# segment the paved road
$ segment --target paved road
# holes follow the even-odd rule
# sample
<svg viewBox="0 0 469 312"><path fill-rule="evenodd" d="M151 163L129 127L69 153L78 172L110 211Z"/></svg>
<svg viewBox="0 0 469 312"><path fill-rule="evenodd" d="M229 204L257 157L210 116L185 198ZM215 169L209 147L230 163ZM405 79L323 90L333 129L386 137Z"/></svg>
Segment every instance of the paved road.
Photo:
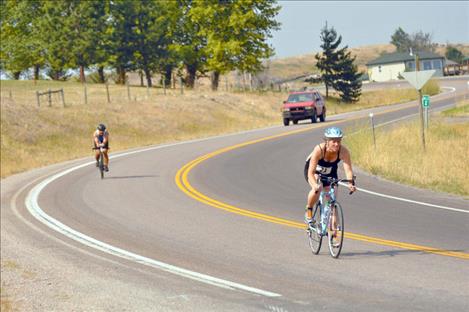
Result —
<svg viewBox="0 0 469 312"><path fill-rule="evenodd" d="M2 260L13 255L3 250L21 244L35 262L48 269L49 284L38 281L45 289L31 290L25 305L33 310L63 310L216 311L309 311L318 310L341 311L410 311L469 310L469 274L469 201L456 197L403 186L358 172L359 192L351 196L341 193L340 198L345 210L347 236L340 260L331 259L325 248L318 256L311 255L301 223L307 186L302 177L303 161L315 142L319 142L324 126L336 124L346 128L354 124L367 121L368 113L372 111L378 124L418 113L415 103L330 117L326 123L313 125L306 123L291 127L278 127L173 145L153 147L130 154L114 154L109 175L102 182L89 159L58 165L2 180ZM437 109L454 103L454 99L468 94L467 79L446 81L442 83L457 90L432 99L432 108ZM87 163L88 164L41 184L45 176ZM369 194L366 190L415 201L410 202Z"/></svg>

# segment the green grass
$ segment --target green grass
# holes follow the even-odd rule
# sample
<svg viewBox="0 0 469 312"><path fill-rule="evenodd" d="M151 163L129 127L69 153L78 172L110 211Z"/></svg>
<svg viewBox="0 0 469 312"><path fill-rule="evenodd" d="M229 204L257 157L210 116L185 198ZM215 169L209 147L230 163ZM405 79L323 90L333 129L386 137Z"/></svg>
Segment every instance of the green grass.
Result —
<svg viewBox="0 0 469 312"><path fill-rule="evenodd" d="M442 114L443 116L450 117L469 117L469 103L467 104L462 105L443 111Z"/></svg>

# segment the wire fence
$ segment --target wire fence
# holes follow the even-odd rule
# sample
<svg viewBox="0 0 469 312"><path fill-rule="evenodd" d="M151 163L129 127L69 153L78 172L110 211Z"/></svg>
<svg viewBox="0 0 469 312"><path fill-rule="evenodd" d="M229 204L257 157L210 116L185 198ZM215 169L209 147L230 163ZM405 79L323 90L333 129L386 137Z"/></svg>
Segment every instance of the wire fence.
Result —
<svg viewBox="0 0 469 312"><path fill-rule="evenodd" d="M177 83L170 87L161 86L153 87L125 84L126 85L109 84L69 82L62 82L42 80L36 82L29 80L20 81L2 80L0 86L0 97L2 101L6 100L16 103L35 105L39 107L49 106L50 107L62 107L78 105L91 105L109 103L107 104L128 102L155 101L164 97L188 94L195 92L212 92L209 85L204 85L197 83L193 89L186 89L182 83ZM219 92L258 92L259 90L251 89L247 87L242 88L236 87L227 83L226 85L220 84L219 88ZM289 89L288 86L272 88L268 91L283 92Z"/></svg>

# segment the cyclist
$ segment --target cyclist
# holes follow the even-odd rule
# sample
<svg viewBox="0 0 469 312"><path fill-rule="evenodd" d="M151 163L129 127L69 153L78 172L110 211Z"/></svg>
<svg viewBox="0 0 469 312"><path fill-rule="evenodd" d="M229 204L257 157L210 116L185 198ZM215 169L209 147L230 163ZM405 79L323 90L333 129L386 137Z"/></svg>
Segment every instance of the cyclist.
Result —
<svg viewBox="0 0 469 312"><path fill-rule="evenodd" d="M337 127L330 127L325 130L324 135L325 142L315 146L312 152L307 159L305 169L305 177L311 188L308 194L305 217L305 222L309 225L312 221L312 209L318 200L321 191L324 186L326 192L331 187L327 180L322 179L318 185L318 172L323 176L328 177L338 178L337 174L338 164L343 159L343 166L347 179L352 180L353 178L353 173L351 159L349 150L344 146L341 145L343 134L342 130ZM351 193L357 190L353 183L349 183L348 187Z"/></svg>
<svg viewBox="0 0 469 312"><path fill-rule="evenodd" d="M99 159L100 155L99 150L98 148L102 147L103 148L104 160L104 169L105 171L109 171L109 166L108 168L109 162L108 150L109 148L109 133L107 130L105 125L101 123L101 124L98 125L96 130L93 135L93 139L94 147L96 150L95 158L96 160L96 165L98 168L99 164Z"/></svg>

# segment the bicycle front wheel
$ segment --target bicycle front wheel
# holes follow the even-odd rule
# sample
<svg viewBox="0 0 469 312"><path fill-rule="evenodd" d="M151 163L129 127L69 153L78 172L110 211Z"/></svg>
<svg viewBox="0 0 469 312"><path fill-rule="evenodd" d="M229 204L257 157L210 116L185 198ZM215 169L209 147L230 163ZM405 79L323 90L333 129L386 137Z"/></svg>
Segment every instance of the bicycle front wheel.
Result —
<svg viewBox="0 0 469 312"><path fill-rule="evenodd" d="M329 215L328 238L329 250L332 257L337 258L339 257L343 245L344 231L344 220L342 208L338 202L335 202L334 206L332 207L330 217Z"/></svg>
<svg viewBox="0 0 469 312"><path fill-rule="evenodd" d="M104 156L102 152L100 152L99 167L101 180L102 179L104 178Z"/></svg>
<svg viewBox="0 0 469 312"><path fill-rule="evenodd" d="M309 242L310 247L313 253L317 255L319 252L321 247L322 241L322 236L318 231L318 229L321 229L321 213L320 204L317 204L314 210L313 215L313 222L310 226L309 224L307 231Z"/></svg>

